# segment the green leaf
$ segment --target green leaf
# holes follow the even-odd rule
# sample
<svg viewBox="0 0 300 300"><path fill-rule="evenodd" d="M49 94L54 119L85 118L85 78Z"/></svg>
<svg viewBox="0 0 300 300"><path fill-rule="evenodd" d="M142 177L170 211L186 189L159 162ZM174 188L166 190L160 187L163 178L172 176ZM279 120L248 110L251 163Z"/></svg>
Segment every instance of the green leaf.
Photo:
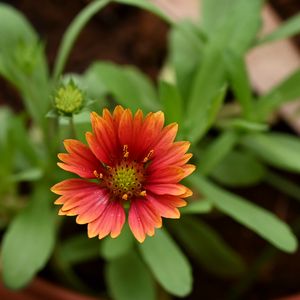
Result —
<svg viewBox="0 0 300 300"><path fill-rule="evenodd" d="M262 180L266 174L266 171L263 165L252 155L248 153L236 151L232 151L226 155L222 161L216 166L210 174L211 177L217 181L225 185L233 187L240 186L250 186L255 184Z"/></svg>
<svg viewBox="0 0 300 300"><path fill-rule="evenodd" d="M213 207L211 202L209 200L205 199L199 199L201 200L196 200L189 203L188 204L188 205L180 209L181 213L184 214L192 214L207 213L211 211Z"/></svg>
<svg viewBox="0 0 300 300"><path fill-rule="evenodd" d="M253 111L252 94L252 90L245 63L243 58L241 55L237 55L232 51L227 50L224 54L224 60L229 77L230 81L232 87L237 101L241 104L244 116L248 119L252 117Z"/></svg>
<svg viewBox="0 0 300 300"><path fill-rule="evenodd" d="M182 120L182 116L184 112L183 106L183 102L176 86L164 81L160 81L159 86L159 95L163 108L164 113L165 111L166 119L167 123L176 122L180 124Z"/></svg>
<svg viewBox="0 0 300 300"><path fill-rule="evenodd" d="M285 39L297 34L300 32L300 15L299 13L285 21L281 26L271 33L261 38L258 42L258 44L273 42L281 39Z"/></svg>
<svg viewBox="0 0 300 300"><path fill-rule="evenodd" d="M284 169L293 172L300 172L300 162L299 158L300 148L300 142L299 137L287 134L279 133L267 133L265 134L253 134L245 136L241 141L243 145L252 151L262 159L269 164L278 168Z"/></svg>
<svg viewBox="0 0 300 300"><path fill-rule="evenodd" d="M22 15L18 11L6 4L0 4L0 74L17 87L23 98L25 106L33 119L41 125L45 126L45 121L44 117L49 105L49 92L48 71L44 51L44 46L38 41L38 37L32 27Z"/></svg>
<svg viewBox="0 0 300 300"><path fill-rule="evenodd" d="M298 70L292 74L288 77L266 94L259 98L259 100L256 105L255 110L257 113L257 118L260 120L265 120L271 112L272 112L276 109L282 104L288 101L295 100L300 97L300 71Z"/></svg>
<svg viewBox="0 0 300 300"><path fill-rule="evenodd" d="M11 180L14 181L35 181L41 178L43 174L43 170L42 170L39 168L29 168L31 169L27 169L11 176Z"/></svg>
<svg viewBox="0 0 300 300"><path fill-rule="evenodd" d="M170 24L174 23L173 22L169 17L160 10L157 6L150 2L146 0L112 0L115 2L128 5L135 6L142 9L147 10L152 13L163 19L165 21Z"/></svg>
<svg viewBox="0 0 300 300"><path fill-rule="evenodd" d="M214 44L212 44L205 48L202 62L194 78L190 96L187 106L186 120L187 126L189 129L189 136L191 141L194 142L201 138L210 125L211 120L211 116L208 116L209 112L215 101L220 102L219 98L223 99L225 95L224 91L225 79L225 72L224 65L219 62L222 60L222 53L223 49L221 50ZM216 116L218 110L214 111ZM210 73L210 76L206 75Z"/></svg>
<svg viewBox="0 0 300 300"><path fill-rule="evenodd" d="M170 53L169 59L171 64L175 71L176 75L176 84L180 92L181 96L185 100L189 98L192 80L202 58L203 47L204 43L200 34L199 28L198 28L191 22L186 20L178 23L172 27L169 37L169 45Z"/></svg>
<svg viewBox="0 0 300 300"><path fill-rule="evenodd" d="M158 97L154 88L149 79L134 67L126 67L107 62L96 62L86 71L85 76L92 76L98 81L100 85L104 86L108 94L112 94L120 104L133 110L140 108L147 110L156 110L159 108Z"/></svg>
<svg viewBox="0 0 300 300"><path fill-rule="evenodd" d="M147 269L143 263L140 259L135 251L132 251L126 255L110 261L107 264L105 275L106 275L106 279L111 296L116 300L136 300L140 299L147 300L156 300L156 295L155 284L152 277Z"/></svg>
<svg viewBox="0 0 300 300"><path fill-rule="evenodd" d="M139 245L139 249L141 252L143 258L155 277L165 290L173 295L182 297L187 295L191 292L192 286L192 278L191 267L187 259L176 244L167 233L166 231L160 230L156 232L154 237L147 238L144 243Z"/></svg>
<svg viewBox="0 0 300 300"><path fill-rule="evenodd" d="M107 260L113 260L127 253L132 250L134 243L134 239L132 234L127 225L123 228L121 235L114 239L108 237L102 242L100 250L101 255Z"/></svg>
<svg viewBox="0 0 300 300"><path fill-rule="evenodd" d="M230 247L223 240L213 229L198 219L188 216L190 217L183 217L180 224L172 226L176 235L193 258L208 271L221 276L235 276L239 275L245 271L245 267L241 257Z"/></svg>
<svg viewBox="0 0 300 300"><path fill-rule="evenodd" d="M0 53L3 51L7 51L16 44L22 41L34 42L36 38L36 35L32 27L28 22L23 15L11 6L0 2L0 25L1 23L0 30Z"/></svg>
<svg viewBox="0 0 300 300"><path fill-rule="evenodd" d="M31 204L17 216L10 225L3 238L2 251L2 264L3 278L5 285L12 289L20 289L30 282L34 275L44 267L52 251L54 245L56 230L56 215L49 205L51 202L50 193L47 186L40 184L33 196Z"/></svg>
<svg viewBox="0 0 300 300"><path fill-rule="evenodd" d="M229 129L233 130L232 129L241 131L245 132L260 132L267 131L269 128L268 124L259 122L249 121L244 119L236 118L230 118L232 119L228 119L220 120L217 124L228 130Z"/></svg>
<svg viewBox="0 0 300 300"><path fill-rule="evenodd" d="M212 142L209 145L202 154L199 162L198 167L202 174L207 174L211 172L233 148L238 141L239 137L238 133L232 130L229 130L222 133Z"/></svg>
<svg viewBox="0 0 300 300"><path fill-rule="evenodd" d="M216 39L221 47L225 47L232 50L237 54L243 54L249 47L253 41L261 25L261 16L260 12L263 1L259 0L224 0L220 2L219 0L204 0L202 6L202 26L204 31L210 39Z"/></svg>
<svg viewBox="0 0 300 300"><path fill-rule="evenodd" d="M99 257L99 246L100 242L96 239L89 239L85 233L78 235L74 236L62 242L58 249L57 255L58 255L60 261L67 265L70 264L75 264L84 262Z"/></svg>
<svg viewBox="0 0 300 300"><path fill-rule="evenodd" d="M263 238L270 242L273 245L283 251L288 252L295 252L297 248L297 240L295 236L288 225L282 221L276 216L270 212L241 197L222 189L216 185L208 181L198 174L194 174L189 177L190 182L195 186L207 197L212 201L215 207L237 221L255 232Z"/></svg>

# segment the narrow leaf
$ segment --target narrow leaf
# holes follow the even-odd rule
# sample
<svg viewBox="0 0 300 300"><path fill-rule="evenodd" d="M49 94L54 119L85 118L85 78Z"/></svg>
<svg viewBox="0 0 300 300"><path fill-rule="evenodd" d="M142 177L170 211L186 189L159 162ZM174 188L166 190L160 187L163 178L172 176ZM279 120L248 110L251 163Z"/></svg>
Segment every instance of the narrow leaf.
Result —
<svg viewBox="0 0 300 300"><path fill-rule="evenodd" d="M272 42L282 39L285 39L293 36L299 33L300 31L300 13L299 13L294 16L290 18L283 23L282 22L281 26L271 33L261 38L258 42L260 44Z"/></svg>
<svg viewBox="0 0 300 300"><path fill-rule="evenodd" d="M33 196L31 204L15 218L4 235L2 249L2 267L4 283L11 289L20 289L30 282L34 275L44 267L53 249L55 238L55 224L56 216L54 211L49 207L50 199L50 192L46 189L44 185L40 185Z"/></svg>
<svg viewBox="0 0 300 300"><path fill-rule="evenodd" d="M166 115L166 119L167 123L176 122L181 123L183 111L183 102L179 93L176 86L164 81L160 81L159 88L159 95L161 103L162 103L163 109Z"/></svg>
<svg viewBox="0 0 300 300"><path fill-rule="evenodd" d="M266 171L264 167L254 156L246 152L232 151L224 157L224 158L213 170L210 174L211 177L222 184L233 187L246 186L250 186L255 184L262 180L266 174Z"/></svg>
<svg viewBox="0 0 300 300"><path fill-rule="evenodd" d="M87 70L84 76L86 77L93 78L99 82L99 85L105 89L107 94L112 94L119 103L134 110L139 108L143 108L146 110L157 110L159 107L157 94L152 84L148 78L135 68L131 67L121 67L115 64L106 62L96 62Z"/></svg>
<svg viewBox="0 0 300 300"><path fill-rule="evenodd" d="M208 181L198 174L194 174L189 177L189 179L193 185L197 187L205 196L209 198L218 209L255 232L262 237L281 250L287 252L294 252L297 248L297 240L288 225L283 222L276 216L270 212L239 196L224 190Z"/></svg>
<svg viewBox="0 0 300 300"><path fill-rule="evenodd" d="M253 134L245 136L241 141L243 145L252 151L262 159L269 164L278 168L284 169L293 172L300 173L300 162L299 158L300 148L300 141L298 137L292 135L281 133L268 133L264 134Z"/></svg>
<svg viewBox="0 0 300 300"><path fill-rule="evenodd" d="M201 200L196 200L191 202L180 210L182 214L198 214L207 213L211 211L213 207L212 203L209 200L205 199L199 199Z"/></svg>
<svg viewBox="0 0 300 300"><path fill-rule="evenodd" d="M252 90L249 78L247 72L245 63L242 56L237 55L232 51L227 50L224 54L224 60L226 67L230 80L231 85L233 89L236 99L242 106L243 114L247 119L251 119L253 112L252 94Z"/></svg>
<svg viewBox="0 0 300 300"><path fill-rule="evenodd" d="M231 130L229 130L222 133L212 142L209 145L202 154L200 160L199 165L199 169L202 174L207 174L215 168L222 160L233 148L237 142L239 137L238 133Z"/></svg>
<svg viewBox="0 0 300 300"><path fill-rule="evenodd" d="M100 252L103 257L107 260L113 260L119 257L124 255L130 251L132 250L134 243L133 235L132 234L127 225L126 225L122 231L121 235L117 237L119 238L114 239L110 238L106 238L101 245Z"/></svg>
<svg viewBox="0 0 300 300"><path fill-rule="evenodd" d="M135 251L132 251L126 255L114 260L109 261L106 268L106 279L111 296L116 300L131 300L136 299L151 300L155 300L156 298L155 284L152 277L146 267L140 259Z"/></svg>
<svg viewBox="0 0 300 300"><path fill-rule="evenodd" d="M298 70L292 74L288 77L266 94L260 97L255 108L259 120L265 120L269 115L271 113L276 109L282 104L288 101L295 100L300 97L300 71Z"/></svg>
<svg viewBox="0 0 300 300"><path fill-rule="evenodd" d="M187 295L191 292L192 286L192 280L191 267L185 256L180 250L176 244L166 232L162 230L156 232L155 237L147 238L144 243L139 245L139 249L141 252L142 256L155 277L165 290L173 295L182 297Z"/></svg>

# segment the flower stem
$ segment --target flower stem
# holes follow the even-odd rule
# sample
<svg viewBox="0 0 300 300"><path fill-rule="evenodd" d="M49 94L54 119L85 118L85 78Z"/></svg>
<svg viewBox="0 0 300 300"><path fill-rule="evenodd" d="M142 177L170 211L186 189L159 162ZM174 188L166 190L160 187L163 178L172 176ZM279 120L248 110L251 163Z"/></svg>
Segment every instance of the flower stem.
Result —
<svg viewBox="0 0 300 300"><path fill-rule="evenodd" d="M57 80L61 74L63 70L67 60L69 54L74 44L76 39L83 28L92 17L101 9L111 1L109 0L97 0L93 1L88 5L77 15L68 28L63 37L59 50L55 63L53 74L53 80Z"/></svg>

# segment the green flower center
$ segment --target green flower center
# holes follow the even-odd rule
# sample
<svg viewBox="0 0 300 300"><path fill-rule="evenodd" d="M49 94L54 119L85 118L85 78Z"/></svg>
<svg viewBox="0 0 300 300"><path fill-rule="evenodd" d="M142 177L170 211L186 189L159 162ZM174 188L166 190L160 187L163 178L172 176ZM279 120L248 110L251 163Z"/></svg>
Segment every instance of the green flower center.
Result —
<svg viewBox="0 0 300 300"><path fill-rule="evenodd" d="M73 84L69 84L67 85L62 87L58 89L55 99L55 106L58 111L64 114L70 114L78 112L81 108L83 104L83 95L81 91Z"/></svg>
<svg viewBox="0 0 300 300"><path fill-rule="evenodd" d="M126 160L118 164L114 167L108 169L108 176L105 176L104 182L108 188L116 198L121 198L124 200L130 200L134 196L143 195L142 188L142 184L144 177L143 165L133 162L129 162Z"/></svg>

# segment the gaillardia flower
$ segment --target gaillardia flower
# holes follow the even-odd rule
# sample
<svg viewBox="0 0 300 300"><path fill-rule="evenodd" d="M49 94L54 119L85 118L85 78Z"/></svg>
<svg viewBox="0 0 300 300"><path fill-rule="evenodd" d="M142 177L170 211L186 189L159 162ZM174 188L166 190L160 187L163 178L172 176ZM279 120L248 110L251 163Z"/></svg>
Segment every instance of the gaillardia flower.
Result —
<svg viewBox="0 0 300 300"><path fill-rule="evenodd" d="M88 236L93 237L97 236L101 239L109 234L113 239L119 235L124 224L126 216L125 211L128 207L128 220L131 231L139 242L143 242L147 234L152 237L156 228L162 227L162 217L169 218L179 218L180 214L178 208L186 205L184 198L192 195L192 191L179 182L194 171L195 166L187 163L193 154L186 153L190 144L184 141L174 142L178 127L176 122L164 127L164 116L163 112L150 113L144 117L142 111L138 110L134 115L130 110L117 106L112 114L105 108L101 117L96 113L91 113L92 131L85 134L88 146L76 140L65 140L64 144L68 153L62 153L58 155L61 162L57 164L64 170L78 174L82 178L67 179L53 186L51 190L60 196L55 203L62 205L59 215L73 216L77 215L76 222L80 224L88 224Z"/></svg>

